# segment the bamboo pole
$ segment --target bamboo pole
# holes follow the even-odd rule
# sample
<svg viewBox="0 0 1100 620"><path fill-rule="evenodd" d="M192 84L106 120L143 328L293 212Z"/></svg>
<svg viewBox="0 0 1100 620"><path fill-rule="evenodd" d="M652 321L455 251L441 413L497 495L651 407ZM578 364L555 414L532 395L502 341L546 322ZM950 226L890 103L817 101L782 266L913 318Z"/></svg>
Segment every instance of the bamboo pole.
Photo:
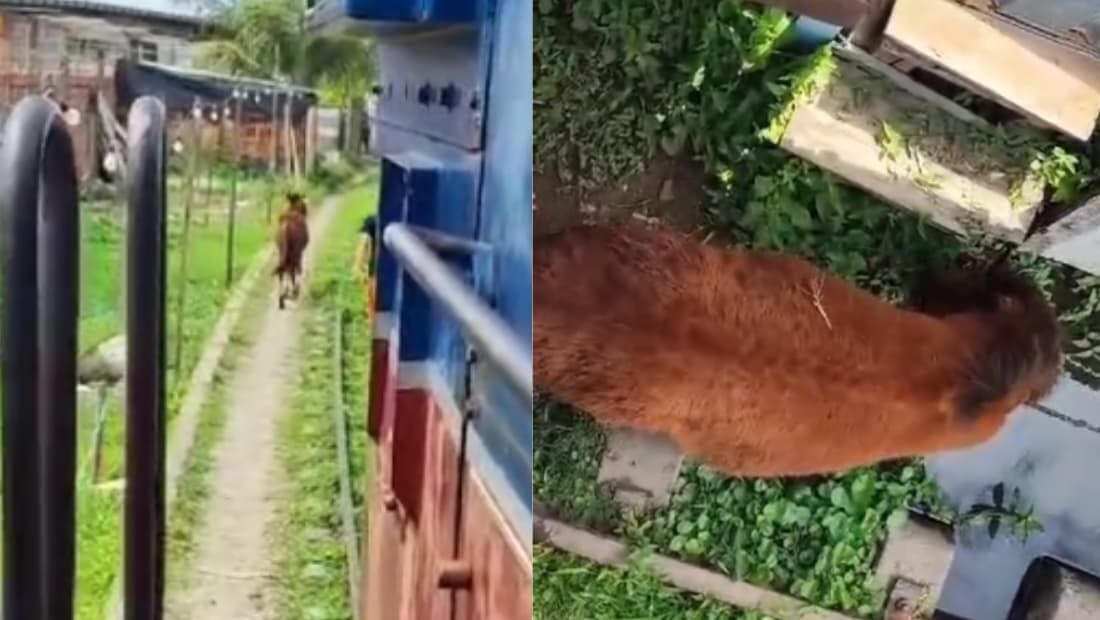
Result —
<svg viewBox="0 0 1100 620"><path fill-rule="evenodd" d="M219 157L223 149L224 137L224 128L227 121L224 109L218 109L215 114L219 114L216 140L214 153L209 160L207 174L207 190L204 205L204 225L209 225L211 214L214 179Z"/></svg>
<svg viewBox="0 0 1100 620"><path fill-rule="evenodd" d="M233 280L233 274L235 230L235 221L237 202L239 169L241 164L240 147L242 116L242 100L245 93L235 93L235 109L233 131L233 153L228 216L229 220L228 224L226 270L225 287L231 287Z"/></svg>
<svg viewBox="0 0 1100 620"><path fill-rule="evenodd" d="M187 189L186 194L182 235L180 250L179 293L176 306L176 335L174 357L175 381L182 380L182 358L183 326L186 304L186 293L188 285L188 260L192 211L195 192L195 179L198 162L199 130L199 121L201 113L200 102L196 99L192 112L192 116L190 124L191 150L189 154L189 161L186 185Z"/></svg>

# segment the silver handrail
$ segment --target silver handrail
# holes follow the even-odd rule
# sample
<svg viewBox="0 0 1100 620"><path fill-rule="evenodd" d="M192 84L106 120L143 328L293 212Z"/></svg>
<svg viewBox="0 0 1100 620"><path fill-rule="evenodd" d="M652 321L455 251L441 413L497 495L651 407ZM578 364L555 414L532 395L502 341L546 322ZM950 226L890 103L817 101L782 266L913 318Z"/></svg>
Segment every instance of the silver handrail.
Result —
<svg viewBox="0 0 1100 620"><path fill-rule="evenodd" d="M430 246L413 227L401 223L391 223L384 229L383 238L385 245L394 254L402 268L406 270L432 300L439 304L457 323L481 356L500 370L507 381L529 405L533 405L532 357L529 348L524 346L509 326L433 252Z"/></svg>

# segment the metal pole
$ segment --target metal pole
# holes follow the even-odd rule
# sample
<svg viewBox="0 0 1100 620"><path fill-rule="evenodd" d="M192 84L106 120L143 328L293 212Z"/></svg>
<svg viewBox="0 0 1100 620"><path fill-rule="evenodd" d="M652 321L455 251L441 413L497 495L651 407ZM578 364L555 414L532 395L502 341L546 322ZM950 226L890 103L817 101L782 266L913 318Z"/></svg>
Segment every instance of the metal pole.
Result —
<svg viewBox="0 0 1100 620"><path fill-rule="evenodd" d="M240 157L240 144L242 117L242 100L245 93L236 93L233 145L233 163L231 179L227 245L225 287L230 287L233 282L233 274L235 230L235 217L236 213L239 169L241 164Z"/></svg>
<svg viewBox="0 0 1100 620"><path fill-rule="evenodd" d="M163 614L164 572L165 500L164 496L166 419L164 377L165 351L166 165L165 111L162 102L152 97L141 97L131 107L128 124L130 181L129 186L129 225L127 233L127 281L126 460L124 573L124 619L129 620L160 620Z"/></svg>
<svg viewBox="0 0 1100 620"><path fill-rule="evenodd" d="M27 97L13 109L0 142L0 213L3 235L4 301L0 332L3 390L4 618L24 620L53 620L73 618L76 451L77 318L79 311L79 223L77 182L73 142L56 105L41 96Z"/></svg>
<svg viewBox="0 0 1100 620"><path fill-rule="evenodd" d="M455 320L474 346L490 364L499 369L503 376L529 405L533 404L533 386L531 352L519 340L509 326L505 323L465 284L454 273L407 224L394 223L387 226L383 234L384 243L397 259L401 268L409 274L429 297L438 304Z"/></svg>

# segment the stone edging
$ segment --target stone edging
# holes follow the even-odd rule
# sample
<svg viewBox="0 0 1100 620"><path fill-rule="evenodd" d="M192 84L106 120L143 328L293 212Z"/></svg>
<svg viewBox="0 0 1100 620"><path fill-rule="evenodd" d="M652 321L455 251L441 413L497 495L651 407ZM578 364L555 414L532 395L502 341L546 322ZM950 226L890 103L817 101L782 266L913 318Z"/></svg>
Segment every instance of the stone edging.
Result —
<svg viewBox="0 0 1100 620"><path fill-rule="evenodd" d="M780 619L817 620L855 620L848 616L814 606L801 600L744 582L732 580L724 575L658 554L652 554L642 559L642 564L662 581L676 588L703 595L744 610L758 610ZM599 564L611 566L621 566L628 563L630 548L619 540L589 532L552 519L536 516L534 525L535 541Z"/></svg>

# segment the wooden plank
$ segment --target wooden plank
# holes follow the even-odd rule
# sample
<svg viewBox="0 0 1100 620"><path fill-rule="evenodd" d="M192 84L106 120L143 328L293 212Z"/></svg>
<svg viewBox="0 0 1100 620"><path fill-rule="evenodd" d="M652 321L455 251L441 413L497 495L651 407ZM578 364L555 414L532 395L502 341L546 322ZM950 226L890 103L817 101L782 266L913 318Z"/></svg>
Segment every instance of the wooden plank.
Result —
<svg viewBox="0 0 1100 620"><path fill-rule="evenodd" d="M792 115L780 143L784 149L834 173L889 202L924 215L942 227L964 234L978 229L1015 242L1023 240L1042 200L1042 183L1030 170L1025 148L996 148L984 131L930 106L918 97L893 87L886 79L840 59L831 81L817 97L799 106Z"/></svg>
<svg viewBox="0 0 1100 620"><path fill-rule="evenodd" d="M1071 212L1027 240L1023 247L1030 251L1096 275L1100 275L1100 196L1094 196Z"/></svg>
<svg viewBox="0 0 1100 620"><path fill-rule="evenodd" d="M891 65L852 45L835 45L833 49L838 57L854 62L872 71L881 75L899 87L916 96L932 104L961 120L982 127L989 127L989 122L952 100L910 78L904 71L904 67ZM904 59L899 64L908 63Z"/></svg>
<svg viewBox="0 0 1100 620"><path fill-rule="evenodd" d="M1100 110L1100 66L1078 54L999 20L989 20L949 0L896 0L885 33L886 39L914 54L946 69L967 82L979 85L1001 102L1040 122L1081 140L1087 140L1092 133Z"/></svg>
<svg viewBox="0 0 1100 620"><path fill-rule="evenodd" d="M801 620L853 620L848 616L814 606L801 600L744 582L732 580L724 575L654 553L643 559L643 564L659 578L677 588L704 595L744 610L758 610L779 618L797 618ZM615 539L594 534L551 519L536 518L535 528L537 541L600 564L618 566L627 564L630 551L625 544Z"/></svg>

